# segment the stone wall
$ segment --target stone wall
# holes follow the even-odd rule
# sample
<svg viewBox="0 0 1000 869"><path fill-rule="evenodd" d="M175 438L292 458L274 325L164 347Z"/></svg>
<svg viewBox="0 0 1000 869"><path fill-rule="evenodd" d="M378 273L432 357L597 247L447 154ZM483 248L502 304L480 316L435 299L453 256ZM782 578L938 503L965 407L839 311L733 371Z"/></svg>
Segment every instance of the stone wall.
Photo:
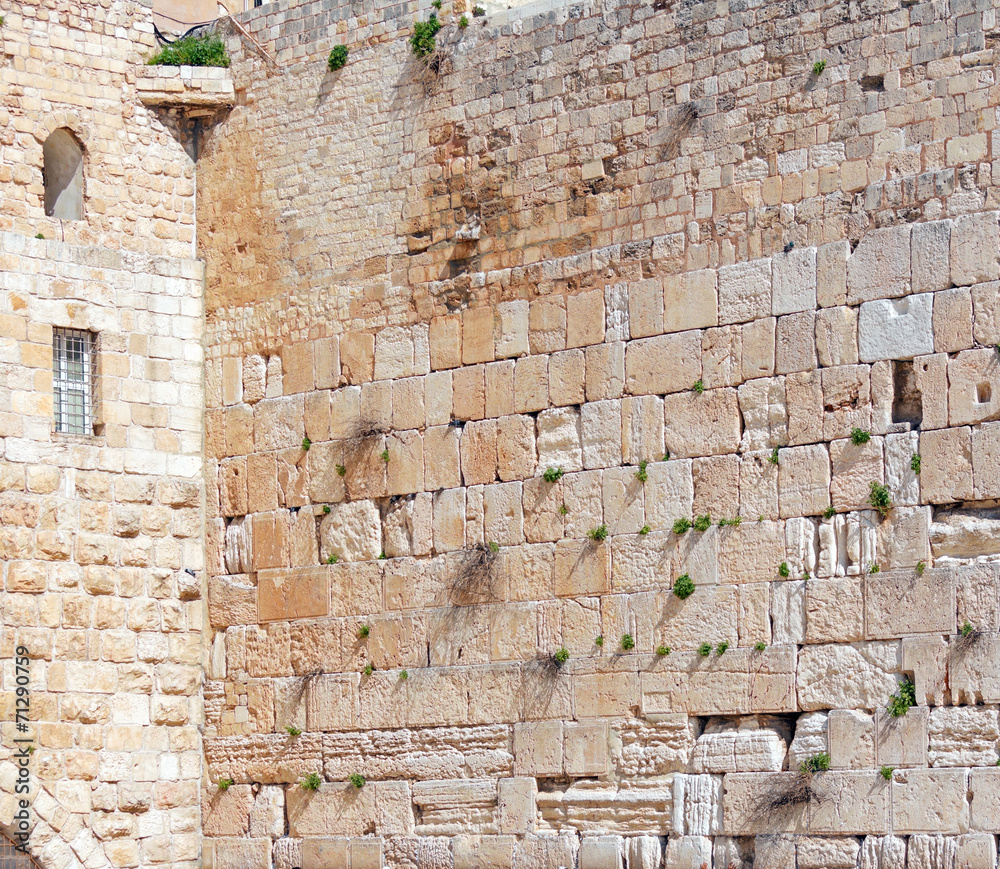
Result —
<svg viewBox="0 0 1000 869"><path fill-rule="evenodd" d="M0 325L0 698L3 744L0 754L0 831L16 833L21 800L26 799L31 853L43 868L201 866L200 810L204 551L203 421L203 265L194 259L194 167L175 135L179 120L144 107L134 85L153 43L150 3L34 1L6 6L0 31ZM94 433L70 436L53 431L53 327L90 331L96 338ZM62 220L44 216L43 141L61 126L70 129L84 149L84 220ZM28 746L29 794L18 792L18 751ZM20 691L30 698L29 728L19 731L14 720ZM31 661L26 686L15 668L15 650L24 646Z"/></svg>
<svg viewBox="0 0 1000 869"><path fill-rule="evenodd" d="M460 8L444 7L439 74L411 59L405 41L427 4L364 6L276 3L241 19L279 65L231 40L242 103L213 133L200 169L200 242L208 267L207 411L209 616L214 636L205 692L204 850L215 866L477 867L856 867L996 866L998 725L1000 450L1000 236L992 158L996 145L995 10L984 3L888 3L589 4L527 7L454 27ZM339 42L352 49L343 71L326 71L325 56Z"/></svg>

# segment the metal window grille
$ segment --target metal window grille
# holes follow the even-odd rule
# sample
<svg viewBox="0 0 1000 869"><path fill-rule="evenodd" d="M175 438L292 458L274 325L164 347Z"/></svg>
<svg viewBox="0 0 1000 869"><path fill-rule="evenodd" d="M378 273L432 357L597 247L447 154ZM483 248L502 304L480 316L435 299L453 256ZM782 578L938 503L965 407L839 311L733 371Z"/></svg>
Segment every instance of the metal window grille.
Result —
<svg viewBox="0 0 1000 869"><path fill-rule="evenodd" d="M38 864L28 855L23 852L17 850L14 842L5 836L0 836L0 869L38 869Z"/></svg>
<svg viewBox="0 0 1000 869"><path fill-rule="evenodd" d="M93 434L92 418L94 369L93 360L94 337L90 332L68 329L53 329L53 380L56 432L71 434Z"/></svg>

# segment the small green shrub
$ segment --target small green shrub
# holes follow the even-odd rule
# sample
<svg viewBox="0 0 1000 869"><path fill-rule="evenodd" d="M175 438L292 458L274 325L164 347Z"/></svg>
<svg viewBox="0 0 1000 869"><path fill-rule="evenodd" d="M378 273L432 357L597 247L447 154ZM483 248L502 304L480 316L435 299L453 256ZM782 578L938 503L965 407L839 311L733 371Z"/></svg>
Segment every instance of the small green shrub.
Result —
<svg viewBox="0 0 1000 869"><path fill-rule="evenodd" d="M488 546L491 553L496 554L500 552L500 546L494 541L489 541Z"/></svg>
<svg viewBox="0 0 1000 869"><path fill-rule="evenodd" d="M560 515L565 516L569 514L569 508L564 504L562 504L559 509Z"/></svg>
<svg viewBox="0 0 1000 869"><path fill-rule="evenodd" d="M879 514L883 518L887 515L891 507L891 500L888 487L875 481L871 481L870 486L869 503Z"/></svg>
<svg viewBox="0 0 1000 869"><path fill-rule="evenodd" d="M435 14L432 14L426 22L416 22L414 26L414 32L409 41L412 53L418 58L425 59L436 50L436 35L440 31L441 25ZM440 0L435 0L438 4L437 9L440 5Z"/></svg>
<svg viewBox="0 0 1000 869"><path fill-rule="evenodd" d="M378 556L379 560L386 560L387 556L384 550L382 550Z"/></svg>
<svg viewBox="0 0 1000 869"><path fill-rule="evenodd" d="M648 464L648 460L641 460L638 469L633 476L642 483L647 482L648 478L647 468Z"/></svg>
<svg viewBox="0 0 1000 869"><path fill-rule="evenodd" d="M697 650L698 655L704 657L708 657L712 651L712 647L711 643L707 642L702 642L699 646Z"/></svg>
<svg viewBox="0 0 1000 869"><path fill-rule="evenodd" d="M409 678L408 670L402 669L399 675L400 680L405 681Z"/></svg>
<svg viewBox="0 0 1000 869"><path fill-rule="evenodd" d="M926 563L920 560L917 564L915 569L918 576L922 576L926 568Z"/></svg>
<svg viewBox="0 0 1000 869"><path fill-rule="evenodd" d="M670 460L671 455L669 450L666 450L664 454L663 453L662 461L666 462Z"/></svg>
<svg viewBox="0 0 1000 869"><path fill-rule="evenodd" d="M650 526L647 524L640 529L638 533L643 536L648 535L651 530Z"/></svg>
<svg viewBox="0 0 1000 869"><path fill-rule="evenodd" d="M712 523L710 513L696 518L693 524L694 529L699 532L705 532L711 527Z"/></svg>
<svg viewBox="0 0 1000 869"><path fill-rule="evenodd" d="M234 780L230 778L220 778L217 782L217 786L219 790L225 791L234 784ZM2 22L1 18L0 22Z"/></svg>
<svg viewBox="0 0 1000 869"><path fill-rule="evenodd" d="M363 674L367 677L371 676L374 671L374 666L369 662L363 669Z"/></svg>
<svg viewBox="0 0 1000 869"><path fill-rule="evenodd" d="M718 523L719 527L739 527L741 524L741 517L737 516L736 518L732 519L720 519Z"/></svg>
<svg viewBox="0 0 1000 869"><path fill-rule="evenodd" d="M388 447L381 452L380 457L384 463L389 463L390 457Z"/></svg>
<svg viewBox="0 0 1000 869"><path fill-rule="evenodd" d="M805 570L802 575L803 580L807 580L811 579L811 575L809 571Z"/></svg>
<svg viewBox="0 0 1000 869"><path fill-rule="evenodd" d="M700 379L692 385L692 391L699 395L703 394L705 387L703 381Z"/></svg>
<svg viewBox="0 0 1000 869"><path fill-rule="evenodd" d="M431 4L436 10L440 11L442 8L442 0L432 0Z"/></svg>
<svg viewBox="0 0 1000 869"><path fill-rule="evenodd" d="M800 765L800 771L804 774L810 775L818 772L830 770L830 758L829 754L824 752L810 757Z"/></svg>
<svg viewBox="0 0 1000 869"><path fill-rule="evenodd" d="M790 574L790 570L789 566L786 562L782 562L779 566L778 571L779 575L786 579Z"/></svg>
<svg viewBox="0 0 1000 869"><path fill-rule="evenodd" d="M331 553L327 560L327 564L336 564L338 561L338 557L335 553Z"/></svg>
<svg viewBox="0 0 1000 869"><path fill-rule="evenodd" d="M871 438L870 433L857 427L853 428L852 429L850 437L852 444L860 446L869 442Z"/></svg>
<svg viewBox="0 0 1000 869"><path fill-rule="evenodd" d="M762 641L758 641L754 647L754 651L758 652L762 652L766 650L767 644Z"/></svg>
<svg viewBox="0 0 1000 869"><path fill-rule="evenodd" d="M231 64L221 37L214 34L205 34L200 36L191 36L180 39L169 45L164 46L146 62L149 65L216 67L227 67Z"/></svg>
<svg viewBox="0 0 1000 869"><path fill-rule="evenodd" d="M568 661L570 656L569 651L564 647L562 647L554 653L553 658L556 664L560 666Z"/></svg>
<svg viewBox="0 0 1000 869"><path fill-rule="evenodd" d="M349 776L349 780L352 785L357 789L363 788L366 783L365 777L359 774L355 773Z"/></svg>
<svg viewBox="0 0 1000 869"><path fill-rule="evenodd" d="M486 14L486 10L482 7L477 5L473 8L472 12L473 16L478 17L484 17Z"/></svg>
<svg viewBox="0 0 1000 869"><path fill-rule="evenodd" d="M676 534L685 534L692 526L692 521L685 517L676 520L673 525L672 531Z"/></svg>
<svg viewBox="0 0 1000 869"><path fill-rule="evenodd" d="M346 475L346 466L342 464L338 464L335 466L338 476L343 477Z"/></svg>
<svg viewBox="0 0 1000 869"><path fill-rule="evenodd" d="M876 574L880 573L880 566L874 562L870 564L869 569L869 574Z"/></svg>
<svg viewBox="0 0 1000 869"><path fill-rule="evenodd" d="M284 728L288 734L293 737L297 737L301 735L302 731L301 729L292 725L288 725Z"/></svg>
<svg viewBox="0 0 1000 869"><path fill-rule="evenodd" d="M716 656L722 656L727 650L730 644L726 641L719 643L716 647Z"/></svg>
<svg viewBox="0 0 1000 869"><path fill-rule="evenodd" d="M324 505L322 509L322 513L325 515L329 515L331 512L331 507L328 505Z"/></svg>
<svg viewBox="0 0 1000 869"><path fill-rule="evenodd" d="M564 474L564 470L560 467L550 467L544 472L543 476L544 480L549 483L556 483Z"/></svg>
<svg viewBox="0 0 1000 869"><path fill-rule="evenodd" d="M318 790L322 782L320 775L316 773L309 773L300 783L301 788L308 791L314 791Z"/></svg>
<svg viewBox="0 0 1000 869"><path fill-rule="evenodd" d="M812 72L813 76L818 77L822 74L826 67L826 60L821 60L814 63L812 67Z"/></svg>
<svg viewBox="0 0 1000 869"><path fill-rule="evenodd" d="M887 710L888 714L893 717L900 717L904 715L910 707L917 706L916 701L915 684L909 678L905 678L900 682L897 692L891 695Z"/></svg>
<svg viewBox="0 0 1000 869"><path fill-rule="evenodd" d="M677 578L673 586L673 594L683 601L693 594L695 590L695 584L688 574L686 573Z"/></svg>
<svg viewBox="0 0 1000 869"><path fill-rule="evenodd" d="M835 514L835 508L830 504L823 512L823 518L828 520L832 518Z"/></svg>
<svg viewBox="0 0 1000 869"><path fill-rule="evenodd" d="M44 240L45 238L44 234L40 232L36 234L35 238L40 240Z"/></svg>
<svg viewBox="0 0 1000 869"><path fill-rule="evenodd" d="M330 71L336 71L344 67L347 61L349 50L346 45L337 45L331 51L328 57L328 67Z"/></svg>
<svg viewBox="0 0 1000 869"><path fill-rule="evenodd" d="M774 447L769 457L770 464L779 465L779 447Z"/></svg>
<svg viewBox="0 0 1000 869"><path fill-rule="evenodd" d="M975 629L967 620L963 625L960 632L963 638L969 638L975 631Z"/></svg>
<svg viewBox="0 0 1000 869"><path fill-rule="evenodd" d="M357 635L359 639L367 639L370 635L370 626L367 624L363 624L358 628Z"/></svg>
<svg viewBox="0 0 1000 869"><path fill-rule="evenodd" d="M665 645L661 645L657 647L656 652L657 656L662 657L669 655L671 652L671 648Z"/></svg>
<svg viewBox="0 0 1000 869"><path fill-rule="evenodd" d="M587 532L587 537L593 541L600 542L604 541L608 535L608 528L606 524L603 524Z"/></svg>
<svg viewBox="0 0 1000 869"><path fill-rule="evenodd" d="M882 778L887 781L891 780L894 771L894 767L888 766L881 766L879 772Z"/></svg>
<svg viewBox="0 0 1000 869"><path fill-rule="evenodd" d="M461 29L466 29L469 24L469 20L466 15L462 15L458 22L458 27Z"/></svg>
<svg viewBox="0 0 1000 869"><path fill-rule="evenodd" d="M628 651L634 649L635 645L635 641L631 634L626 633L622 637L620 643L622 649Z"/></svg>
<svg viewBox="0 0 1000 869"><path fill-rule="evenodd" d="M307 452L311 446L311 440L307 437L305 437L302 442L302 449Z"/></svg>
<svg viewBox="0 0 1000 869"><path fill-rule="evenodd" d="M919 475L921 470L921 457L917 452L911 456L910 467L915 475Z"/></svg>
<svg viewBox="0 0 1000 869"><path fill-rule="evenodd" d="M597 648L603 648L604 640L603 635L599 635L595 638L594 643Z"/></svg>

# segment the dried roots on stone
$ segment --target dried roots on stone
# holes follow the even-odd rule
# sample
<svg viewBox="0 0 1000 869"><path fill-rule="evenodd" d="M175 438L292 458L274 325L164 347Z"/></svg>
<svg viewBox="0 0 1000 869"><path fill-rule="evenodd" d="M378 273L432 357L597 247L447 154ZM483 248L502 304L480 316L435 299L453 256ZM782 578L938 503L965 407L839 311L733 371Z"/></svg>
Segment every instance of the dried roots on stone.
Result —
<svg viewBox="0 0 1000 869"><path fill-rule="evenodd" d="M467 606L495 602L501 598L502 584L502 560L498 546L486 544L465 549L459 555L458 566L449 586L449 599L452 604L459 606Z"/></svg>
<svg viewBox="0 0 1000 869"><path fill-rule="evenodd" d="M791 777L781 776L773 779L763 788L754 818L755 823L768 826L784 824L791 814L819 799L819 795L815 787L815 775L806 771L799 771Z"/></svg>

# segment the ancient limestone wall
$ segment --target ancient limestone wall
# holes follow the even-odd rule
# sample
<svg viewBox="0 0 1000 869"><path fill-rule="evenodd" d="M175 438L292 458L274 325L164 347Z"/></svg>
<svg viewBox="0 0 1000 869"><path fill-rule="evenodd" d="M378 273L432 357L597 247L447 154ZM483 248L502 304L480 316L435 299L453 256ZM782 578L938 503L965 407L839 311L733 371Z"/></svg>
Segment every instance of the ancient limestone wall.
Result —
<svg viewBox="0 0 1000 869"><path fill-rule="evenodd" d="M279 65L231 40L241 104L213 133L200 166L199 239L208 267L207 461L210 652L205 693L204 851L213 866L492 867L994 868L1000 819L998 756L1000 341L994 8L987 3L887 3L608 3L524 8L442 31L443 59L436 77L411 60L405 42L427 5L274 4L241 19ZM324 57L335 43L352 47L347 67L329 74Z"/></svg>
<svg viewBox="0 0 1000 869"><path fill-rule="evenodd" d="M7 5L0 30L0 432L0 698L3 744L0 754L0 831L18 833L24 799L31 853L43 868L200 866L200 810L204 553L203 420L203 266L193 258L193 164L176 135L177 121L143 106L134 83L153 41L150 3L33 1ZM70 435L53 431L53 329L88 330L96 340L93 433ZM78 222L44 216L43 143L51 131L67 127L84 147L84 215ZM18 789L21 751L27 752L28 794ZM20 647L30 659L26 683L15 667ZM26 691L29 704L25 731L14 722Z"/></svg>

